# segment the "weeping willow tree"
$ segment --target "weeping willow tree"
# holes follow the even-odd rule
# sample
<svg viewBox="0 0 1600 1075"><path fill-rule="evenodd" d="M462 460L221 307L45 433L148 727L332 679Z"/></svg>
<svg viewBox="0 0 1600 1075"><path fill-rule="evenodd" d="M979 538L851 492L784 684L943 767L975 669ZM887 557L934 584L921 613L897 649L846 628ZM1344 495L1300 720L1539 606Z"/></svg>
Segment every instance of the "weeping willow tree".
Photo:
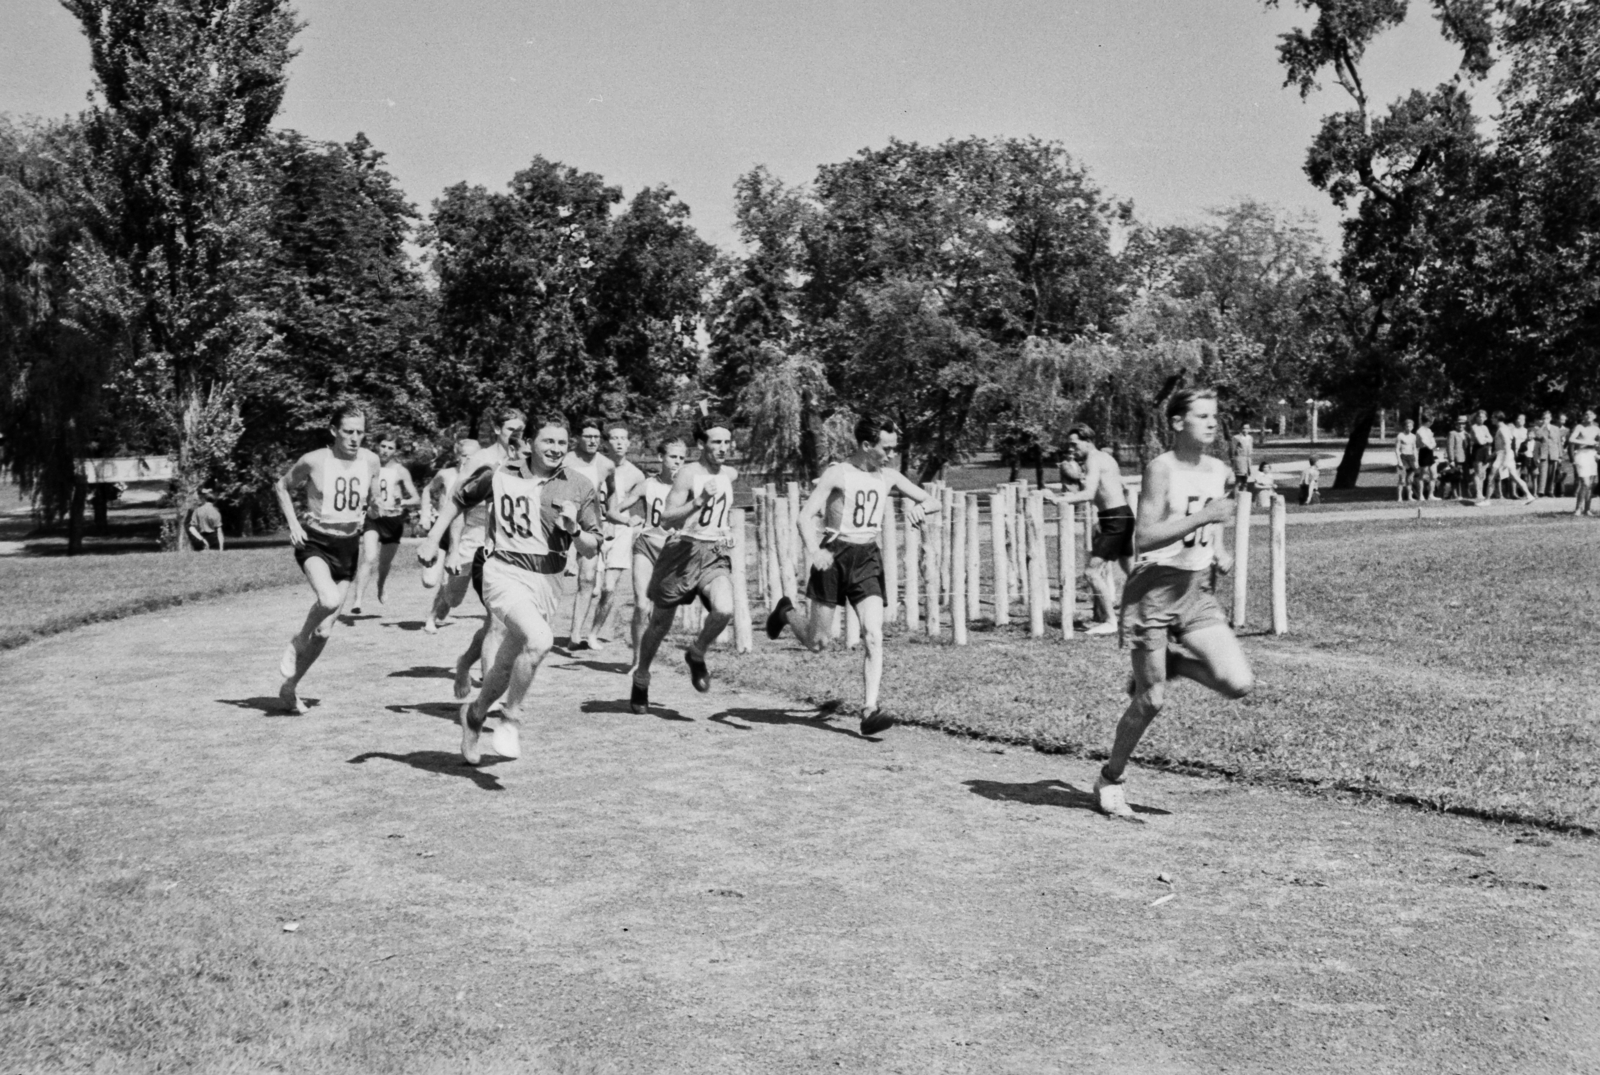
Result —
<svg viewBox="0 0 1600 1075"><path fill-rule="evenodd" d="M821 364L809 355L787 353L771 343L761 344L750 379L737 395L737 412L750 433L745 455L751 467L775 478L789 475L813 481L826 461L824 447L819 442L820 409L827 397L827 384Z"/></svg>

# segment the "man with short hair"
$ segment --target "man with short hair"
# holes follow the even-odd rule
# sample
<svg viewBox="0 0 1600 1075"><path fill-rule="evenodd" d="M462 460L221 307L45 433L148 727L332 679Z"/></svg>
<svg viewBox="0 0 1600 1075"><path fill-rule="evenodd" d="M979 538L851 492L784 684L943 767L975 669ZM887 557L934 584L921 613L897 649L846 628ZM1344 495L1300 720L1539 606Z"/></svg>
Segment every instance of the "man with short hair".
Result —
<svg viewBox="0 0 1600 1075"><path fill-rule="evenodd" d="M1568 446L1571 457L1575 481L1575 496L1574 515L1587 515L1591 513L1592 496L1597 474L1597 448L1600 444L1600 425L1596 425L1596 414L1593 409L1584 410L1581 422L1575 425L1568 436Z"/></svg>
<svg viewBox="0 0 1600 1075"><path fill-rule="evenodd" d="M615 463L602 452L603 434L606 424L603 418L586 416L579 424L578 435L563 465L568 472L581 476L596 489L603 504L610 486ZM589 649L589 643L583 630L595 601L598 578L602 562L600 558L574 558L569 564L568 573L576 576L577 586L572 607L572 618L567 636L567 644L572 650ZM604 536L609 537L614 527L605 523L602 528Z"/></svg>
<svg viewBox="0 0 1600 1075"><path fill-rule="evenodd" d="M485 675L478 697L461 705L462 757L470 766L481 763L479 738L491 706L504 695L504 710L493 740L495 753L514 759L520 756L519 726L528 689L554 641L551 623L562 598L560 580L570 548L586 559L596 556L601 541L596 492L588 480L567 471L568 431L564 416L553 414L538 419L528 453L517 452L492 467L479 468L459 485L417 554L426 565L439 555L438 544L457 515L477 505L489 505L486 541L493 547L485 558L482 571L484 601L492 618L502 626L505 634Z"/></svg>
<svg viewBox="0 0 1600 1075"><path fill-rule="evenodd" d="M680 437L667 437L658 446L659 468L655 474L647 477L635 467L626 472L619 469L606 517L614 524L626 524L635 535L630 552L634 600L631 637L634 664L629 668L637 667L638 651L651 609L648 591L655 565L670 533L662 522L667 498L673 483L687 456L687 446Z"/></svg>
<svg viewBox="0 0 1600 1075"><path fill-rule="evenodd" d="M1470 461L1474 503L1485 503L1488 497L1488 474L1491 463L1493 435L1488 425L1488 413L1481 409L1476 412L1469 430Z"/></svg>
<svg viewBox="0 0 1600 1075"><path fill-rule="evenodd" d="M1418 439L1414 430L1414 422L1408 418L1403 421L1403 429L1396 434L1394 450L1395 454L1397 481L1397 499L1401 501L1414 498L1418 495L1417 488L1419 479L1418 470Z"/></svg>
<svg viewBox="0 0 1600 1075"><path fill-rule="evenodd" d="M197 551L215 550L223 551L225 547L221 516L214 502L214 495L210 487L202 487L198 492L199 504L190 512L186 528L193 549Z"/></svg>
<svg viewBox="0 0 1600 1075"><path fill-rule="evenodd" d="M1564 492L1563 467L1566 456L1567 429L1565 413L1561 414L1558 421L1551 422L1550 411L1543 414L1542 433L1539 448L1540 473L1539 478L1539 490L1543 496L1558 497Z"/></svg>
<svg viewBox="0 0 1600 1075"><path fill-rule="evenodd" d="M631 447L631 432L625 422L613 421L606 424L604 456L611 464L611 472L600 492L603 515L603 531L608 531L597 564L599 597L594 610L593 622L588 635L587 648L599 651L609 640L610 622L622 577L632 565L633 547L638 531L635 516L614 516L609 506L622 486L636 487L645 481L643 472L629 461L628 454Z"/></svg>
<svg viewBox="0 0 1600 1075"><path fill-rule="evenodd" d="M860 734L870 736L884 732L894 720L882 711L878 698L883 666L884 569L881 551L882 518L891 510L890 496L905 498L907 524L921 528L923 520L929 495L887 462L898 449L899 428L890 421L865 416L854 427L856 447L849 459L826 468L801 510L798 525L809 555L808 613L802 616L787 596L781 597L767 618L766 629L769 638L777 639L787 624L805 647L818 652L831 633L839 605L849 602L859 617L864 651L864 699L860 722Z"/></svg>
<svg viewBox="0 0 1600 1075"><path fill-rule="evenodd" d="M352 405L335 411L330 426L332 445L305 454L282 475L274 487L280 509L286 519L296 559L316 598L300 630L292 637L280 661L281 684L278 697L288 713L304 714L307 710L298 693L298 685L325 648L357 566L362 529L378 477L379 457L361 446L365 433L364 414ZM302 522L293 498L303 488L306 493L306 509Z"/></svg>
<svg viewBox="0 0 1600 1075"><path fill-rule="evenodd" d="M1247 422L1242 425L1239 432L1230 439L1230 459L1235 480L1241 484L1248 480L1252 465L1254 443L1252 426Z"/></svg>
<svg viewBox="0 0 1600 1075"><path fill-rule="evenodd" d="M1452 497L1462 498L1466 496L1467 484L1470 467L1472 439L1468 427L1469 417L1461 415L1456 418L1455 426L1447 436L1446 453L1446 474Z"/></svg>
<svg viewBox="0 0 1600 1075"><path fill-rule="evenodd" d="M406 509L419 503L420 499L408 469L397 460L398 446L394 436L385 434L379 438L377 451L380 467L369 515L363 527L361 553L356 578L351 590L350 615L359 615L366 591L376 573L378 601L384 605L388 577L403 534Z"/></svg>
<svg viewBox="0 0 1600 1075"><path fill-rule="evenodd" d="M1059 495L1047 491L1045 496L1058 503L1080 503L1092 501L1097 508L1097 526L1091 540L1091 551L1086 576L1107 619L1089 625L1086 635L1116 635L1116 587L1111 564L1119 564L1126 575L1132 570L1134 515L1128 504L1119 466L1114 456L1095 447L1093 427L1078 422L1067 433L1067 454L1079 461L1084 473L1084 489ZM1070 617L1072 610L1067 608L1065 615Z"/></svg>
<svg viewBox="0 0 1600 1075"><path fill-rule="evenodd" d="M693 689L703 694L710 690L711 676L704 656L733 616L733 595L729 552L736 471L725 463L734 448L730 424L716 415L704 415L697 424L695 437L700 449L699 457L679 470L662 513L663 526L672 531L654 567L648 595L653 610L641 641L632 677L631 707L635 713L648 713L651 664L662 640L672 627L678 607L698 598L708 610L703 628L684 654Z"/></svg>
<svg viewBox="0 0 1600 1075"><path fill-rule="evenodd" d="M1416 430L1418 449L1418 469L1421 488L1421 500L1426 501L1438 500L1435 494L1435 486L1437 478L1437 442L1428 418L1424 415Z"/></svg>

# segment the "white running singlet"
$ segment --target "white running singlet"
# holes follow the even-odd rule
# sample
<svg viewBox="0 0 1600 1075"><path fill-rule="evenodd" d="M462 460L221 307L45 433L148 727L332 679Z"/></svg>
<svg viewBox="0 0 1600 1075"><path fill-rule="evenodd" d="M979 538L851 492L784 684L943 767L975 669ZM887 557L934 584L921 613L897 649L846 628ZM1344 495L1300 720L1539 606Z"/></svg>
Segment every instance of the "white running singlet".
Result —
<svg viewBox="0 0 1600 1075"><path fill-rule="evenodd" d="M392 516L402 513L403 489L402 476L406 474L405 468L399 463L392 462L380 469L377 481L376 503L379 515Z"/></svg>
<svg viewBox="0 0 1600 1075"><path fill-rule="evenodd" d="M690 514L679 530L683 536L705 541L722 541L730 536L730 517L733 504L733 490L729 469L723 468L713 474L700 472L693 475L691 486L691 503L698 503L704 491L710 487L713 495L711 501Z"/></svg>
<svg viewBox="0 0 1600 1075"><path fill-rule="evenodd" d="M1210 502L1225 496L1228 473L1224 467L1207 467L1199 471L1172 469L1169 473L1166 519L1191 515L1201 510ZM1139 564L1152 563L1192 571L1208 568L1214 561L1217 524L1208 524L1169 544L1139 553L1137 560Z"/></svg>
<svg viewBox="0 0 1600 1075"><path fill-rule="evenodd" d="M649 538L656 539L666 538L669 532L662 522L662 517L668 496L671 490L671 484L662 482L655 477L649 477L645 483L643 497L639 504L642 509L644 524L643 535Z"/></svg>
<svg viewBox="0 0 1600 1075"><path fill-rule="evenodd" d="M376 464L376 455L367 449L359 449L355 458L350 460L340 460L331 449L324 449L319 471L307 485L307 511L304 520L325 532L346 534L354 532L365 520L369 487Z"/></svg>
<svg viewBox="0 0 1600 1075"><path fill-rule="evenodd" d="M487 541L487 531L491 512L487 501L469 508L465 511L459 543L452 548L452 566L470 562L477 549L484 546ZM457 488L486 467L497 467L506 459L508 454L505 448L496 443L474 455L461 470L457 482ZM448 491L453 495L455 488Z"/></svg>
<svg viewBox="0 0 1600 1075"><path fill-rule="evenodd" d="M836 502L837 518L830 510L826 530L838 538L850 543L861 543L867 540L876 540L881 532L884 512L888 510L889 484L885 471L867 472L847 462L839 465L838 488L843 498Z"/></svg>
<svg viewBox="0 0 1600 1075"><path fill-rule="evenodd" d="M548 480L529 477L503 465L492 476L492 496L495 551L526 556L545 556L551 552L545 527L541 515L541 491Z"/></svg>

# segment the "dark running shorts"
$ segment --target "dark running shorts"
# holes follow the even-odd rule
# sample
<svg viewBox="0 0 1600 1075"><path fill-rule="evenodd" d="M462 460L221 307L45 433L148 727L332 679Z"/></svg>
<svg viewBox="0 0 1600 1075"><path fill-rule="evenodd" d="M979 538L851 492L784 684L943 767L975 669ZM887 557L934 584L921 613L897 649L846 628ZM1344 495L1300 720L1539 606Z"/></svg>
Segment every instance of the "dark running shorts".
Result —
<svg viewBox="0 0 1600 1075"><path fill-rule="evenodd" d="M698 596L706 599L710 582L719 577L731 577L731 563L726 550L717 543L679 536L669 540L659 553L647 592L648 599L657 607L675 607L690 603Z"/></svg>
<svg viewBox="0 0 1600 1075"><path fill-rule="evenodd" d="M366 520L362 532L374 532L378 534L380 545L392 545L400 543L406 519L404 515L395 516L369 516Z"/></svg>
<svg viewBox="0 0 1600 1075"><path fill-rule="evenodd" d="M847 601L855 607L868 597L883 598L885 589L883 561L879 545L875 542L860 544L834 541L824 546L834 557L832 566L826 570L811 568L806 596L829 606L837 606Z"/></svg>
<svg viewBox="0 0 1600 1075"><path fill-rule="evenodd" d="M1103 509L1098 516L1098 522L1091 546L1092 555L1102 560L1113 561L1133 556L1133 537L1135 518L1133 511L1128 505Z"/></svg>
<svg viewBox="0 0 1600 1075"><path fill-rule="evenodd" d="M1124 636L1136 650L1164 651L1170 639L1181 640L1184 635L1202 628L1227 624L1227 619L1211 591L1210 568L1193 571L1153 564L1137 566L1126 582L1122 602L1121 624Z"/></svg>
<svg viewBox="0 0 1600 1075"><path fill-rule="evenodd" d="M1425 469L1433 466L1436 460L1435 450L1425 447L1419 447L1418 458L1419 466Z"/></svg>
<svg viewBox="0 0 1600 1075"><path fill-rule="evenodd" d="M360 534L335 535L305 527L306 540L304 546L294 550L296 562L303 568L309 559L320 559L328 565L333 582L349 581L355 577L360 549Z"/></svg>
<svg viewBox="0 0 1600 1075"><path fill-rule="evenodd" d="M1470 461L1472 465L1487 465L1491 460L1491 448L1487 445L1475 445L1472 450Z"/></svg>

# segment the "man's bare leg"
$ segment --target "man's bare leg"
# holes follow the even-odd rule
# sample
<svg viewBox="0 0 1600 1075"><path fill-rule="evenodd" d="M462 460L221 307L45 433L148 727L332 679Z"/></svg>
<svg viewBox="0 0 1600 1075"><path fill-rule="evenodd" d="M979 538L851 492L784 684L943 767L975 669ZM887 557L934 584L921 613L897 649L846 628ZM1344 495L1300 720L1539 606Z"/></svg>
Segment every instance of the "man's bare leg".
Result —
<svg viewBox="0 0 1600 1075"><path fill-rule="evenodd" d="M576 648L585 638L583 629L588 620L595 598L596 564L594 559L584 559L580 558L578 562L577 575L577 589L574 597L571 622L567 636L569 647Z"/></svg>
<svg viewBox="0 0 1600 1075"><path fill-rule="evenodd" d="M654 607L648 598L648 588L654 565L648 557L636 554L633 559L633 568L634 604L631 618L632 624L631 638L632 642L633 668L637 668L639 664L641 642Z"/></svg>
<svg viewBox="0 0 1600 1075"><path fill-rule="evenodd" d="M361 534L359 559L354 584L350 586L348 595L350 599L348 614L360 614L367 589L371 581L379 555L379 545L378 534L374 531L366 531Z"/></svg>
<svg viewBox="0 0 1600 1075"><path fill-rule="evenodd" d="M620 568L607 568L604 573L598 602L595 606L593 624L589 633L589 643L591 648L600 648L601 644L609 640L610 622L619 589L620 582L625 570Z"/></svg>
<svg viewBox="0 0 1600 1075"><path fill-rule="evenodd" d="M808 608L805 614L791 604L784 612L784 620L804 647L814 652L820 652L831 638L838 607L812 598L808 602Z"/></svg>
<svg viewBox="0 0 1600 1075"><path fill-rule="evenodd" d="M328 563L318 558L308 558L303 566L303 572L313 590L316 599L299 631L292 637L280 661L280 674L284 677L278 695L286 711L304 715L306 708L298 696L298 685L324 649L335 625L349 585L348 581L334 583Z"/></svg>
<svg viewBox="0 0 1600 1075"><path fill-rule="evenodd" d="M671 629L677 613L677 606L652 606L647 626L640 638L631 680L631 695L630 704L633 712L641 714L648 712L648 691L651 675L651 667L662 641Z"/></svg>
<svg viewBox="0 0 1600 1075"><path fill-rule="evenodd" d="M1097 622L1088 629L1087 633L1093 635L1116 634L1116 618L1115 585L1111 573L1111 563L1096 556L1091 556L1086 574L1091 589L1100 606L1105 611L1106 619ZM1064 624L1063 629L1070 629L1070 624Z"/></svg>
<svg viewBox="0 0 1600 1075"><path fill-rule="evenodd" d="M401 545L397 544L379 545L377 565L377 594L380 604L386 603L385 594L392 565Z"/></svg>
<svg viewBox="0 0 1600 1075"><path fill-rule="evenodd" d="M438 627L451 620L451 613L462 601L470 585L470 576L463 572L453 575L445 575L440 581L437 591L430 604L430 609L423 628L427 633L434 633Z"/></svg>

